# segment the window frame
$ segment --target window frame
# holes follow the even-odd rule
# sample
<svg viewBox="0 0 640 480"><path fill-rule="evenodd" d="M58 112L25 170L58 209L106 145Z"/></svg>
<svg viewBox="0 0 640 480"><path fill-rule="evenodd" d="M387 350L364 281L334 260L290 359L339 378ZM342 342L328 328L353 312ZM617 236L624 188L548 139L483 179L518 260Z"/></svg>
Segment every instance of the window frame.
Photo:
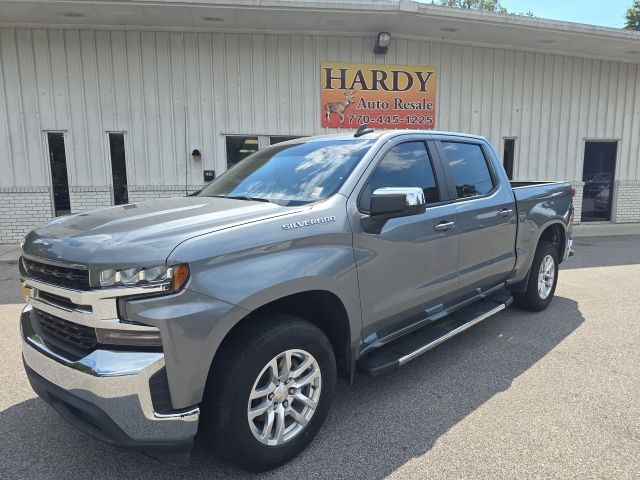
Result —
<svg viewBox="0 0 640 480"><path fill-rule="evenodd" d="M439 202L426 204L427 209L434 207L443 205L451 202L449 188L440 162L436 151L431 138L425 136L423 137L405 137L387 145L379 150L372 162L373 166L367 174L356 198L356 205L358 210L361 214L370 215L369 207L362 204L362 198L371 178L374 174L382 161L391 150L399 145L406 143L421 143L424 145L428 160L431 166L440 198Z"/></svg>
<svg viewBox="0 0 640 480"><path fill-rule="evenodd" d="M448 185L449 195L452 203L456 203L475 200L490 197L496 193L500 187L500 183L499 178L494 168L493 162L489 161L490 156L485 142L481 141L474 141L473 139L457 137L441 137L434 140L435 145L444 174ZM490 191L484 194L468 197L459 197L456 188L456 184L447 160L447 156L441 143L453 143L468 144L480 147L480 149L487 167L493 187Z"/></svg>

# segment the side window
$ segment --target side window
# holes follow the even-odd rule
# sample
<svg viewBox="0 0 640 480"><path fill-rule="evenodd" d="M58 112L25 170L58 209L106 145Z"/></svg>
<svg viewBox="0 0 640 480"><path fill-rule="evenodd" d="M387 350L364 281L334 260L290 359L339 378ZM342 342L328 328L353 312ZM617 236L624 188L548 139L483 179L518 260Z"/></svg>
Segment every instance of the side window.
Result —
<svg viewBox="0 0 640 480"><path fill-rule="evenodd" d="M458 198L467 198L487 194L493 189L494 185L484 154L480 145L468 143L450 142L441 142L442 150L444 151L446 159L445 163L448 167L455 185Z"/></svg>
<svg viewBox="0 0 640 480"><path fill-rule="evenodd" d="M390 149L378 165L370 178L361 198L361 206L362 210L368 210L372 193L378 188L387 187L418 187L423 189L427 204L439 202L440 198L432 166L424 143L418 141L398 144Z"/></svg>

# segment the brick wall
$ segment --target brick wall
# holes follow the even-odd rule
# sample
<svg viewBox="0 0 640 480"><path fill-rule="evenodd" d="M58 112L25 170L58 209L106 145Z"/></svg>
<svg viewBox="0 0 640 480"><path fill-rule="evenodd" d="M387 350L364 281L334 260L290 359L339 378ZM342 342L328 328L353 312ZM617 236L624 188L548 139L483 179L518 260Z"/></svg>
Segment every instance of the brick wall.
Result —
<svg viewBox="0 0 640 480"><path fill-rule="evenodd" d="M157 198L179 197L184 196L188 193L192 193L201 189L203 185L189 185L186 190L184 185L148 186L138 186L132 185L128 187L128 198L130 203L135 203Z"/></svg>
<svg viewBox="0 0 640 480"><path fill-rule="evenodd" d="M69 186L69 192L71 208L72 213L93 210L110 206L112 205L111 186L99 186L95 187L85 186Z"/></svg>
<svg viewBox="0 0 640 480"><path fill-rule="evenodd" d="M20 241L30 230L49 221L54 218L49 187L0 187L0 243L12 243ZM70 186L69 193L72 213L104 208L112 205L112 195L110 186ZM177 185L167 186L129 186L129 202L134 203L157 198L180 197L185 195L185 187ZM203 185L189 185L187 190L190 194L200 189Z"/></svg>
<svg viewBox="0 0 640 480"><path fill-rule="evenodd" d="M623 223L640 222L640 180L617 181L614 187L615 202L614 207L614 212L612 220L617 223Z"/></svg>
<svg viewBox="0 0 640 480"><path fill-rule="evenodd" d="M19 241L33 228L50 220L53 216L50 192L48 187L0 187L0 243L11 243Z"/></svg>

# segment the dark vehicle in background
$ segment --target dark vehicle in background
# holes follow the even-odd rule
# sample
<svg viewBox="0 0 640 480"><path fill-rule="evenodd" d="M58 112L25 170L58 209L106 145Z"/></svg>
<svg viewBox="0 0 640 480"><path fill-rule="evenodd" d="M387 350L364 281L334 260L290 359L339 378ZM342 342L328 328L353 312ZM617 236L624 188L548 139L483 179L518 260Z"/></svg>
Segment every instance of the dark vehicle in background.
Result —
<svg viewBox="0 0 640 480"><path fill-rule="evenodd" d="M609 189L613 181L613 173L600 173L595 175L590 179L585 181L584 190L584 195L591 197L596 197L597 194L606 189Z"/></svg>
<svg viewBox="0 0 640 480"><path fill-rule="evenodd" d="M394 131L378 133L363 126L354 134L329 135L282 142L251 154L193 196L130 204L60 218L27 234L20 263L26 305L20 319L25 370L35 391L66 419L81 430L112 445L133 449L170 463L187 463L196 431L231 462L256 472L279 466L301 452L320 430L332 402L338 374L352 382L357 373L374 376L389 372L514 303L537 312L549 306L557 285L559 264L571 253L573 212L572 185L560 182L510 183L493 146L480 136L422 131Z"/></svg>

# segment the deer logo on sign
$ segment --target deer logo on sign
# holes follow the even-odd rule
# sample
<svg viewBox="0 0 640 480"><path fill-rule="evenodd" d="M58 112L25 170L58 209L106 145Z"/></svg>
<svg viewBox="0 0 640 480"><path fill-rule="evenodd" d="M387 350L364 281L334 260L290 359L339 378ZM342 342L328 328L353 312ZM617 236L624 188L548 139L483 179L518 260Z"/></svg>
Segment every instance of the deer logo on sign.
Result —
<svg viewBox="0 0 640 480"><path fill-rule="evenodd" d="M325 111L326 121L329 122L331 113L336 113L339 115L341 123L344 123L344 113L353 101L355 96L356 90L349 91L351 92L344 91L343 94L345 98L342 102L329 102L325 103L324 107Z"/></svg>

